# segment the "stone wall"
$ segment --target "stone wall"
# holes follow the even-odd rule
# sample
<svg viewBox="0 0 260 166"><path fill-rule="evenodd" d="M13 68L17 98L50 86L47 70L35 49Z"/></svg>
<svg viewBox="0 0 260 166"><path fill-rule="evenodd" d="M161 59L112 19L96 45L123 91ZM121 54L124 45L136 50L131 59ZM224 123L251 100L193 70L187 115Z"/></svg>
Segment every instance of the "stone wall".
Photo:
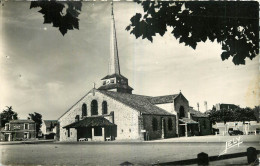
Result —
<svg viewBox="0 0 260 166"><path fill-rule="evenodd" d="M197 118L199 123L200 129L200 134L201 136L205 135L209 135L213 134L211 132L212 129L211 124L209 119L205 117L199 117L201 118Z"/></svg>
<svg viewBox="0 0 260 166"><path fill-rule="evenodd" d="M168 138L175 137L176 135L176 117L175 115L171 116L155 115L143 115L143 126L144 130L148 131L149 139L151 140L155 139L159 139L162 138L162 118L166 119L165 120L165 129L164 138ZM158 123L157 129L155 132L153 129L153 123L152 125L153 118L156 118ZM172 130L169 130L168 123L168 119L172 119Z"/></svg>
<svg viewBox="0 0 260 166"><path fill-rule="evenodd" d="M189 118L189 103L187 99L181 94L179 96L175 98L174 103L174 109L177 114L176 115L178 114L179 116L179 111L181 106L182 106L184 107L185 115L186 118Z"/></svg>
<svg viewBox="0 0 260 166"><path fill-rule="evenodd" d="M176 129L177 136L179 134L179 111L181 106L183 106L184 107L185 115L186 118L189 118L189 103L187 99L181 94L177 97L176 97L173 104L174 104L174 109L176 113L176 126L178 126Z"/></svg>
<svg viewBox="0 0 260 166"><path fill-rule="evenodd" d="M86 96L77 103L66 113L59 119L60 127L60 141L77 141L77 130L73 129L69 129L71 133L69 138L67 135L67 131L63 127L76 121L75 120L76 115L79 115L81 118L82 112L81 108L84 103L87 105L87 116L88 118L91 114L91 101L95 99L98 103L98 115L94 115L97 116L101 116L102 114L102 102L105 101L107 102L107 115L109 115L113 110L114 114L114 122L117 126L117 135L116 140L131 139L141 139L142 137L139 120L140 113L137 111L117 101L112 98L105 95L96 90L91 90Z"/></svg>

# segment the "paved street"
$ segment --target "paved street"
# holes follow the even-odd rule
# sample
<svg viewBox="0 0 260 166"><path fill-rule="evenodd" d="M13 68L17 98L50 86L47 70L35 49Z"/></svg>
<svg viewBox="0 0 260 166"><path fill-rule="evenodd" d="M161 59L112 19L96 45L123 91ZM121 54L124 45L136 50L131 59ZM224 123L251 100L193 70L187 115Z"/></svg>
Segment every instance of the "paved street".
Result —
<svg viewBox="0 0 260 166"><path fill-rule="evenodd" d="M217 155L225 149L225 143L191 143L157 142L123 143L107 143L55 143L33 144L0 145L1 153L1 165L53 165L118 165L126 161L139 165L149 165L154 163L175 161L187 159L196 158L197 154L203 152L210 154L208 156ZM259 143L248 143L244 142L238 147L234 147L228 150L227 153L245 152L247 147L253 146L259 150L260 148ZM238 158L239 159L226 160L219 162L214 163L220 165L246 163L246 157Z"/></svg>

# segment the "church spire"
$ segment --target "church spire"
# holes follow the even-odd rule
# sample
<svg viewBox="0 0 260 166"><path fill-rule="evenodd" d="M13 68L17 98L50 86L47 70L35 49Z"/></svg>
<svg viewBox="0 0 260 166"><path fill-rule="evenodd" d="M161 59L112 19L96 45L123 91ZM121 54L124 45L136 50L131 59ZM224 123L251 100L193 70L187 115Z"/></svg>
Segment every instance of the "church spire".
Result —
<svg viewBox="0 0 260 166"><path fill-rule="evenodd" d="M111 2L111 26L110 47L110 51L109 68L109 75L118 74L120 75L120 70L119 61L118 52L117 43L116 32L114 16L113 9L113 2Z"/></svg>
<svg viewBox="0 0 260 166"><path fill-rule="evenodd" d="M127 93L131 94L133 89L128 84L128 79L122 75L121 76L120 70L118 52L117 42L116 33L115 22L114 18L113 7L113 1L111 4L111 23L110 50L109 67L109 71L108 75L101 79L102 80L102 84L98 89L98 90L102 90L113 91L123 93Z"/></svg>

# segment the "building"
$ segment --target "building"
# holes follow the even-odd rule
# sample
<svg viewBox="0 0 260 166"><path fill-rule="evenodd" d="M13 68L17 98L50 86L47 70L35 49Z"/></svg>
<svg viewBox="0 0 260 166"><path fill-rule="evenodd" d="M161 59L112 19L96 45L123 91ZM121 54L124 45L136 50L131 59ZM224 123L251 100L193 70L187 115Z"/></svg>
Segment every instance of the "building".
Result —
<svg viewBox="0 0 260 166"><path fill-rule="evenodd" d="M232 122L225 122L227 123L220 122L213 125L213 128L218 134L223 135L229 135L229 131L231 130L232 131L237 130L241 131L244 135L255 134L253 135L260 134L260 123L256 121L244 121L246 122L238 121L234 121Z"/></svg>
<svg viewBox="0 0 260 166"><path fill-rule="evenodd" d="M55 138L57 131L57 125L58 121L56 120L43 120L42 126L41 127L41 131L40 129L42 136L43 137L46 139L55 139Z"/></svg>
<svg viewBox="0 0 260 166"><path fill-rule="evenodd" d="M235 110L233 109L239 108L239 106L232 104L217 103L214 107L213 105L213 109L215 106L216 111L223 109L228 109Z"/></svg>
<svg viewBox="0 0 260 166"><path fill-rule="evenodd" d="M208 135L212 134L212 126L207 114L201 112L196 110L191 107L190 108L190 112L189 110L191 118L192 119L200 124L197 126L199 127L197 132L199 136L200 135Z"/></svg>
<svg viewBox="0 0 260 166"><path fill-rule="evenodd" d="M111 20L111 41L109 65L109 74L100 80L102 83L100 87L96 88L95 83L93 88L62 115L58 120L59 129L57 135L60 141L72 141L87 140L95 141L118 140L141 140L160 139L181 136L188 136L188 128L198 128L198 124L199 123L189 118L189 103L188 101L181 92L177 94L161 96L156 96L156 97L132 94L133 88L128 85L128 79L121 74L120 69L117 44L116 31L113 11L113 7L112 5Z"/></svg>
<svg viewBox="0 0 260 166"><path fill-rule="evenodd" d="M18 120L12 120L5 124L5 126L1 131L2 137L3 135L3 140L1 141L15 141L32 139L36 138L36 125L34 121L29 119L25 120L20 119Z"/></svg>

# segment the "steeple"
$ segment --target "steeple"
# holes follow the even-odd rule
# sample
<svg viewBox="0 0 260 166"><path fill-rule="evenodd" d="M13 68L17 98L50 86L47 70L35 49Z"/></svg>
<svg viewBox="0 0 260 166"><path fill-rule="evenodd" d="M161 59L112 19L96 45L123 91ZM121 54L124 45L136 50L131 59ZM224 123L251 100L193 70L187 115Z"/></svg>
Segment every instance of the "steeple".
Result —
<svg viewBox="0 0 260 166"><path fill-rule="evenodd" d="M109 68L109 75L118 74L120 74L120 68L119 64L118 49L117 45L116 30L114 17L113 8L113 2L111 2L111 27L110 31L111 29L110 44L110 51Z"/></svg>
<svg viewBox="0 0 260 166"><path fill-rule="evenodd" d="M116 32L114 16L113 7L113 2L111 2L111 28L110 45L109 72L107 76L101 79L102 81L102 85L97 89L101 90L114 91L124 93L132 93L133 88L131 88L128 84L128 79L122 75L121 75L120 71L119 60L117 43Z"/></svg>

